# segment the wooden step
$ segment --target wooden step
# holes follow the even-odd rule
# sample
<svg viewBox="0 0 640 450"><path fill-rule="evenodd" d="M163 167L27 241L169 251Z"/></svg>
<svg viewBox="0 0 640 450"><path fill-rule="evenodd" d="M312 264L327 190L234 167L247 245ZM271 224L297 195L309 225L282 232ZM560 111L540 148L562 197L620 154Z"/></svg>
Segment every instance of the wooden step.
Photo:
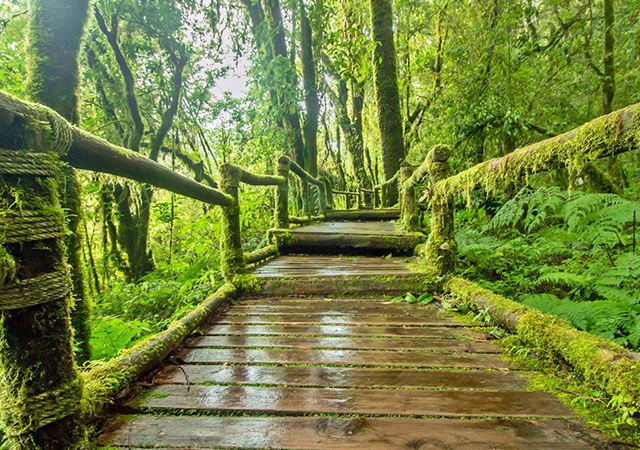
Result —
<svg viewBox="0 0 640 450"><path fill-rule="evenodd" d="M576 415L554 399L550 394L539 392L515 391L410 390L382 390L360 389L242 386L162 385L152 389L128 403L128 407L135 409L209 411L226 411L258 413L296 414L344 414L461 417L511 417L570 418Z"/></svg>
<svg viewBox="0 0 640 450"><path fill-rule="evenodd" d="M285 315L271 314L230 315L225 313L218 316L214 323L219 324L304 324L315 325L319 324L326 325L390 325L413 326L464 326L463 324L445 316L439 317L435 315L431 317L427 316L410 317L402 316L358 315L329 315L325 316L298 314L289 314Z"/></svg>
<svg viewBox="0 0 640 450"><path fill-rule="evenodd" d="M500 353L501 349L497 345L487 342L471 342L462 340L448 339L384 338L366 338L329 336L323 337L305 337L241 336L205 336L194 338L188 341L186 347L191 348L296 348L305 350L316 349L358 349L381 350L428 351Z"/></svg>
<svg viewBox="0 0 640 450"><path fill-rule="evenodd" d="M323 386L331 387L432 389L438 388L511 391L526 389L527 373L500 371L474 370L363 368L365 367L352 368L317 366L247 366L197 365L185 364L180 367L170 366L154 379L157 384L220 384L294 386L318 387Z"/></svg>
<svg viewBox="0 0 640 450"><path fill-rule="evenodd" d="M489 354L459 353L412 352L356 350L341 350L251 349L218 349L194 348L183 350L178 356L187 363L204 364L223 364L227 363L248 364L302 364L370 366L431 367L503 369L514 368L497 355Z"/></svg>
<svg viewBox="0 0 640 450"><path fill-rule="evenodd" d="M383 209L369 209L347 210L340 210L328 211L326 215L327 220L332 221L388 221L400 219L400 208L385 208Z"/></svg>
<svg viewBox="0 0 640 450"><path fill-rule="evenodd" d="M263 325L249 324L233 324L229 325L214 325L204 332L208 335L254 335L271 336L288 335L343 336L366 336L389 337L399 336L406 337L417 337L427 339L433 339L446 338L468 340L485 340L488 335L458 327L414 327L392 326L360 326L338 325L326 325L322 324L312 325L267 324Z"/></svg>
<svg viewBox="0 0 640 450"><path fill-rule="evenodd" d="M365 255L376 254L413 255L415 247L426 240L425 234L417 233L407 233L397 229L395 224L388 222L325 222L317 224L309 225L290 230L272 230L272 236L276 239L281 253L330 254L356 254Z"/></svg>
<svg viewBox="0 0 640 450"><path fill-rule="evenodd" d="M196 449L262 449L269 448L287 450L394 450L403 449L430 450L449 448L459 450L547 450L551 449L578 450L593 448L582 437L582 430L574 423L565 421L515 420L459 420L437 419L300 417L203 417L146 415L142 416L120 416L115 419L97 442L101 445L114 445L130 449L153 448L157 450Z"/></svg>

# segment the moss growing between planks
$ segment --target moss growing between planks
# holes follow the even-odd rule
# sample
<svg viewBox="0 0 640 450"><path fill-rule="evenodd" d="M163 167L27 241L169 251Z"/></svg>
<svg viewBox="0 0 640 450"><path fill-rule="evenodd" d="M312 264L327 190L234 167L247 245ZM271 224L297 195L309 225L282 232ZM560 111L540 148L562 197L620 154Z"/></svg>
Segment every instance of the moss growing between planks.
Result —
<svg viewBox="0 0 640 450"><path fill-rule="evenodd" d="M445 291L451 295L460 309L487 313L495 323L515 334L511 346L530 349L540 359L548 362L551 367L565 367L580 379L605 393L607 397L607 406L615 415L620 426L637 427L640 422L640 355L632 353L620 346L602 338L576 329L563 320L545 314L493 293L471 282L458 278L453 278L445 284Z"/></svg>

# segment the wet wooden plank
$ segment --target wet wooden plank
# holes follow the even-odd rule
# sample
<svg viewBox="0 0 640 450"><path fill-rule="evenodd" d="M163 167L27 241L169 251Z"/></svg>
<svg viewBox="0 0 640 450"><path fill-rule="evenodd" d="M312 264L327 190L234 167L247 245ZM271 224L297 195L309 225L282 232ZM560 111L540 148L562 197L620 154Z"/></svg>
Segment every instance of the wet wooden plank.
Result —
<svg viewBox="0 0 640 450"><path fill-rule="evenodd" d="M264 305L257 304L253 305L240 305L231 307L226 313L228 315L245 315L249 314L270 315L288 315L292 314L319 315L377 315L394 316L417 317L436 317L445 316L439 310L433 307L417 307L407 304L373 305L367 303L335 304L331 302L294 306L290 305L286 306Z"/></svg>
<svg viewBox="0 0 640 450"><path fill-rule="evenodd" d="M295 348L306 350L311 349L358 349L391 350L432 351L500 353L501 348L491 342L471 342L453 339L422 339L400 338L365 338L343 337L280 337L258 336L204 336L190 339L185 347L192 348Z"/></svg>
<svg viewBox="0 0 640 450"><path fill-rule="evenodd" d="M341 297L337 298L329 297L307 297L303 296L291 297L275 297L246 298L236 301L232 304L239 306L286 307L327 305L329 306L333 305L349 307L350 306L362 306L366 305L373 306L379 306L388 304L393 297L384 298L380 296L374 297ZM407 303L392 303L396 306L401 306L412 307L414 306Z"/></svg>
<svg viewBox="0 0 640 450"><path fill-rule="evenodd" d="M295 233L339 234L376 235L401 235L405 233L392 222L385 221L375 222L341 221L343 222L324 222L316 224L302 226L292 230Z"/></svg>
<svg viewBox="0 0 640 450"><path fill-rule="evenodd" d="M485 340L487 335L463 328L451 327L413 327L391 326L356 326L334 325L290 325L286 324L274 325L267 325L233 324L231 325L214 325L205 331L205 335L262 335L267 336L290 335L363 336L393 337L398 336L430 339L449 338L466 340L470 339L479 340Z"/></svg>
<svg viewBox="0 0 640 450"><path fill-rule="evenodd" d="M352 276L324 276L320 278L307 275L286 277L257 277L263 282L261 293L264 296L301 295L358 295L369 294L394 296L403 295L407 292L420 292L424 289L423 285L424 278L421 274L378 275L364 275L353 272Z"/></svg>
<svg viewBox="0 0 640 450"><path fill-rule="evenodd" d="M217 316L214 323L219 324L309 324L336 325L400 325L433 326L443 325L450 326L465 326L465 325L444 314L440 317L376 316L345 315L339 316L314 316L302 314L278 315L264 315L254 314L243 316L239 316L224 314Z"/></svg>
<svg viewBox="0 0 640 450"><path fill-rule="evenodd" d="M361 389L244 386L160 385L139 396L127 405L132 408L204 411L239 411L256 413L301 414L341 413L346 414L458 417L525 417L570 418L576 415L548 393L519 391L407 390L383 390Z"/></svg>
<svg viewBox="0 0 640 450"><path fill-rule="evenodd" d="M191 384L250 384L284 386L313 386L379 388L442 388L510 391L515 390L525 390L527 375L523 373L504 371L493 371L408 369L352 368L309 366L252 366L190 365L186 364L180 367L170 366L155 378L155 383L172 384L187 384L187 378Z"/></svg>
<svg viewBox="0 0 640 450"><path fill-rule="evenodd" d="M466 420L382 418L281 417L223 417L119 416L99 439L99 444L127 447L146 447L175 449L268 448L291 450L394 450L403 449L426 450L444 449L469 450L547 450L553 448L567 450L580 450L593 448L581 439L582 432L574 423L565 421Z"/></svg>
<svg viewBox="0 0 640 450"><path fill-rule="evenodd" d="M313 277L326 276L399 275L408 274L413 272L405 258L388 258L361 256L356 257L330 256L319 255L315 256L280 256L254 270L255 275L262 278L280 277L303 276Z"/></svg>
<svg viewBox="0 0 640 450"><path fill-rule="evenodd" d="M245 364L306 364L329 365L380 366L473 368L502 369L513 368L497 355L489 354L458 353L454 354L448 353L380 351L358 350L286 350L264 349L185 349L178 355L187 363L212 364L234 363Z"/></svg>

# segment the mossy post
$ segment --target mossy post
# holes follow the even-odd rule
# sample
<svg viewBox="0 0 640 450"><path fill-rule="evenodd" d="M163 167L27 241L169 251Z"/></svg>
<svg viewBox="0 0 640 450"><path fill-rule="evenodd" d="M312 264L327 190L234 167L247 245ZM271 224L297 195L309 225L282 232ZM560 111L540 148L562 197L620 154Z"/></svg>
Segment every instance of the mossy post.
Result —
<svg viewBox="0 0 640 450"><path fill-rule="evenodd" d="M242 237L241 236L239 195L238 193L241 173L239 167L226 163L220 167L220 187L222 191L230 196L234 199L234 204L228 207L222 209L221 257L222 259L222 269L223 275L227 281L232 281L235 276L243 265Z"/></svg>
<svg viewBox="0 0 640 450"><path fill-rule="evenodd" d="M419 211L417 205L415 190L415 186L408 181L413 173L413 168L405 159L401 164L399 179L400 193L400 203L402 223L405 230L411 232L416 232L420 230L419 223Z"/></svg>
<svg viewBox="0 0 640 450"><path fill-rule="evenodd" d="M285 229L289 228L290 223L289 218L289 209L288 205L289 189L289 182L290 162L289 158L285 156L281 156L278 161L278 175L284 178L284 182L277 186L277 191L275 213L276 228Z"/></svg>
<svg viewBox="0 0 640 450"><path fill-rule="evenodd" d="M330 181L328 178L324 177L321 181L323 181L327 206L327 210L330 211L334 209L333 189Z"/></svg>
<svg viewBox="0 0 640 450"><path fill-rule="evenodd" d="M71 145L71 132L63 118L48 108L38 107L36 117L30 120L17 112L1 115L0 121L0 207L3 211L0 268L3 276L0 290L0 420L4 435L16 450L71 450L80 448L86 434L79 420L83 386L74 358L70 311L72 304L70 279L64 242L66 230L63 212L58 199L58 186L62 173L59 157L67 153ZM9 96L0 94L0 104L5 104Z"/></svg>
<svg viewBox="0 0 640 450"><path fill-rule="evenodd" d="M325 186L325 184L321 182L320 184L315 187L317 187L318 195L319 211L321 215L326 215L328 209L327 204Z"/></svg>
<svg viewBox="0 0 640 450"><path fill-rule="evenodd" d="M78 63L78 55L88 12L89 0L31 0L27 44L27 92L30 99L50 107L70 122L77 124L79 119L78 108L78 87L80 77ZM82 255L81 204L80 184L74 169L65 168L66 183L61 183L62 205L67 214L67 223L69 234L66 240L68 257L72 270L73 293L75 302L72 312L72 320L78 351L77 358L80 363L87 361L90 357L90 324L91 308L86 293Z"/></svg>
<svg viewBox="0 0 640 450"><path fill-rule="evenodd" d="M380 193L381 189L379 186L374 186L373 191L373 205L376 209L381 207Z"/></svg>
<svg viewBox="0 0 640 450"><path fill-rule="evenodd" d="M436 191L431 200L431 228L425 251L426 263L436 276L444 276L453 272L455 264L456 249L454 223L454 202L453 195L445 191ZM427 157L430 163L429 168L429 175L432 186L440 181L450 177L452 173L449 161L451 150L447 145L436 145L429 153Z"/></svg>

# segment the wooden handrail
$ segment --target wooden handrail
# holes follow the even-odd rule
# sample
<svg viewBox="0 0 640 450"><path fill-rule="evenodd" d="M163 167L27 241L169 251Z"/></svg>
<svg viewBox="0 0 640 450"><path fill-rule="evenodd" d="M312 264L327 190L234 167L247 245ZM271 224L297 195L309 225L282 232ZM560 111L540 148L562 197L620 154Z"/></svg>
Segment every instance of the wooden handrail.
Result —
<svg viewBox="0 0 640 450"><path fill-rule="evenodd" d="M433 164L431 170L436 176L432 180L433 186L431 202L432 213L431 230L426 248L427 264L435 268L435 275L442 276L452 272L455 260L454 217L455 205L454 196L464 196L470 203L471 195L480 188L489 195L512 188L523 180L527 180L530 175L570 167L579 169L595 160L640 148L640 103L638 103L597 118L568 132L516 150L504 156L483 162L453 176L448 176L450 169L448 163Z"/></svg>
<svg viewBox="0 0 640 450"><path fill-rule="evenodd" d="M341 195L354 196L358 196L360 192L342 191L333 189L332 192L334 194Z"/></svg>
<svg viewBox="0 0 640 450"><path fill-rule="evenodd" d="M21 142L30 142L30 145L39 146L44 150L53 143L61 146L60 157L74 167L101 173L106 173L144 183L210 204L228 207L232 205L233 200L218 189L206 186L135 152L113 144L79 129L67 121L51 109L21 100L0 90L0 147L13 148Z"/></svg>

